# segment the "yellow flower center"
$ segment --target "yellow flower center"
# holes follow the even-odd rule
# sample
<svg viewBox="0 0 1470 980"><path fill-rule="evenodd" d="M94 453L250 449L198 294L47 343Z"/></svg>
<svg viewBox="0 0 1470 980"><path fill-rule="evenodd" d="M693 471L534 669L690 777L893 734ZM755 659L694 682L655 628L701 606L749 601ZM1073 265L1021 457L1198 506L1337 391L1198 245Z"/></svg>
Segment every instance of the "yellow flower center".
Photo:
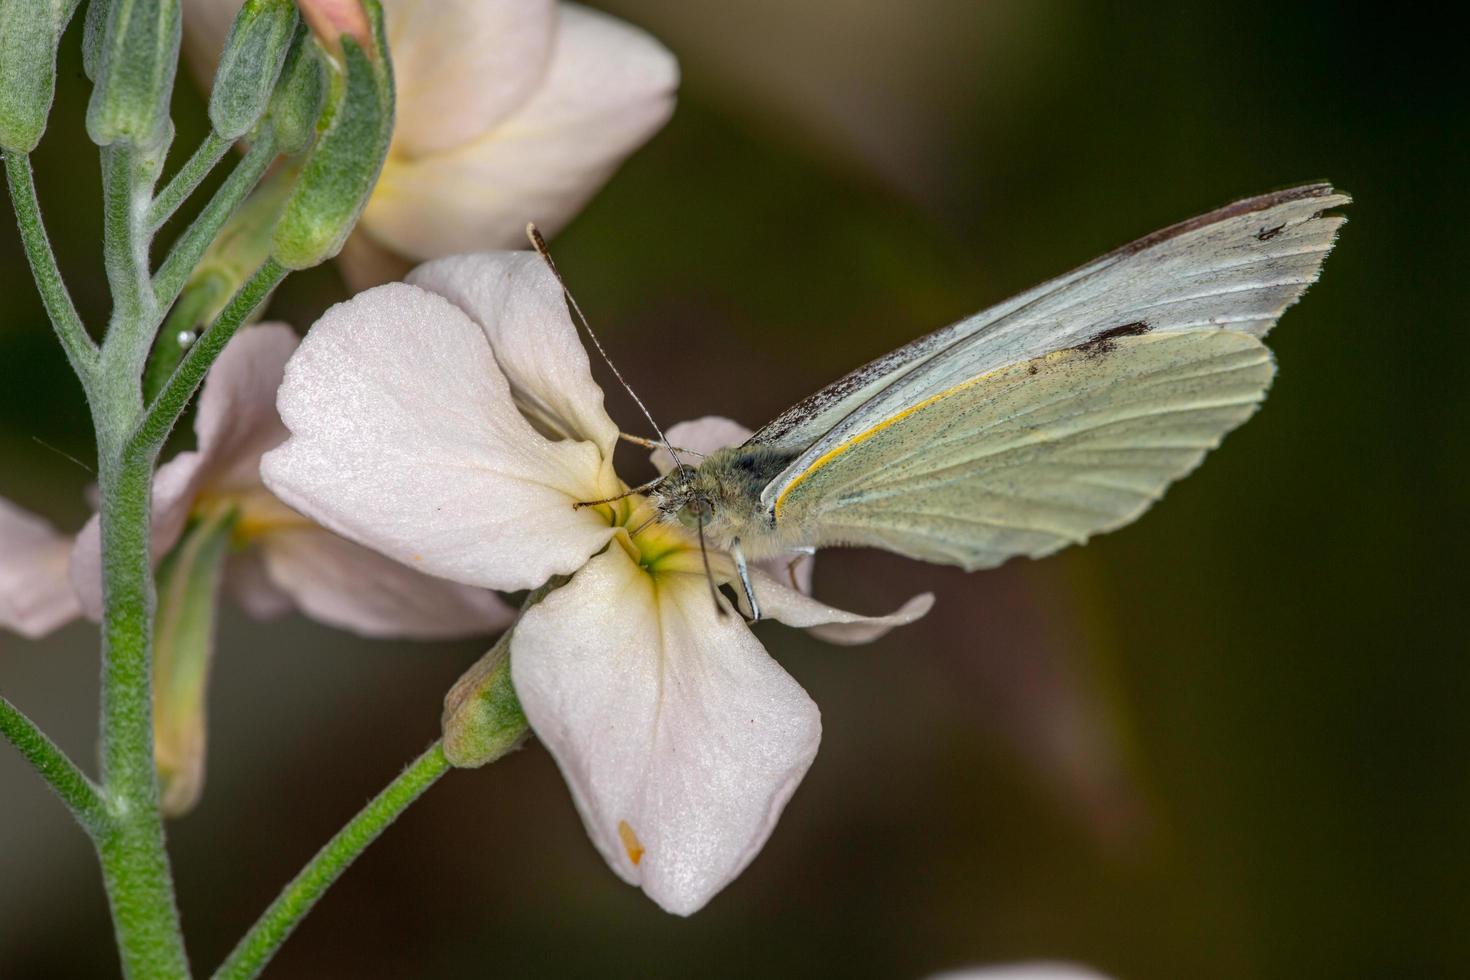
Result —
<svg viewBox="0 0 1470 980"><path fill-rule="evenodd" d="M237 510L238 515L232 532L232 543L238 548L246 546L259 540L262 536L279 531L314 527L314 523L290 508L262 485L232 490L207 491L196 500L192 515L199 518L215 516L229 509Z"/></svg>
<svg viewBox="0 0 1470 980"><path fill-rule="evenodd" d="M597 509L612 526L621 530L615 539L633 561L656 579L666 574L705 574L697 536L682 526L657 520L655 508L644 495L632 495L610 505L600 505ZM719 582L729 574L729 561L722 552L709 551L711 569Z"/></svg>

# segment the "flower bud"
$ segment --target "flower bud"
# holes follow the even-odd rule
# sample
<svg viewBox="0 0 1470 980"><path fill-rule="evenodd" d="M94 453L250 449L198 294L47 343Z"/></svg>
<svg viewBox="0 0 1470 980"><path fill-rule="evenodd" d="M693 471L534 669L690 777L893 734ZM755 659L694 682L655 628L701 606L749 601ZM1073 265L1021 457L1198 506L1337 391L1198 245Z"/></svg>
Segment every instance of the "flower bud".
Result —
<svg viewBox="0 0 1470 980"><path fill-rule="evenodd" d="M205 700L214 644L214 620L224 563L237 515L233 510L198 521L163 560L158 573L158 597L153 664L153 717L155 758L161 783L161 801L164 815L179 816L193 808L202 793L205 767Z"/></svg>
<svg viewBox="0 0 1470 980"><path fill-rule="evenodd" d="M105 33L95 56L95 85L86 116L87 132L94 143L103 146L124 142L148 148L166 140L169 129L168 109L178 58L182 22L179 0L109 0Z"/></svg>
<svg viewBox="0 0 1470 980"><path fill-rule="evenodd" d="M0 5L0 149L26 154L34 149L44 131L54 94L57 50L61 34L75 9L77 0L4 0Z"/></svg>
<svg viewBox="0 0 1470 980"><path fill-rule="evenodd" d="M355 35L347 32L337 37L341 52L340 64L330 64L325 108L318 119L316 140L302 163L301 176L276 228L273 257L288 269L306 269L337 255L365 205L386 157L392 131L394 102L391 69L387 60L381 7L373 0L364 3L371 16L372 34L368 48L359 44Z"/></svg>
<svg viewBox="0 0 1470 980"><path fill-rule="evenodd" d="M234 140L248 132L264 112L290 46L297 21L296 10L293 0L247 0L235 20L216 73L209 102L209 117L216 133L225 139Z"/></svg>
<svg viewBox="0 0 1470 980"><path fill-rule="evenodd" d="M511 684L509 652L511 633L507 632L485 655L460 678L446 696L442 720L444 753L451 764L461 768L475 768L492 762L520 747L529 735L529 725Z"/></svg>
<svg viewBox="0 0 1470 980"><path fill-rule="evenodd" d="M285 60L270 103L269 114L278 152L288 156L301 152L309 145L315 133L316 122L321 114L325 89L323 60L309 32L302 26L297 30Z"/></svg>

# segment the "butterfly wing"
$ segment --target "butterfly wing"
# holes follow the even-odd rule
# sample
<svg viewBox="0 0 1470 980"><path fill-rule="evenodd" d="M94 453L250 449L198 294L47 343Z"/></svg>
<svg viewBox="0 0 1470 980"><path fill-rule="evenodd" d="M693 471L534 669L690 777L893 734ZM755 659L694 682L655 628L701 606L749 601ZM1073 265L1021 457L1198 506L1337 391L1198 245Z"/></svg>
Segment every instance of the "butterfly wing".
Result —
<svg viewBox="0 0 1470 980"><path fill-rule="evenodd" d="M1322 213L1350 200L1326 184L1311 184L1244 200L1151 234L1079 268L875 360L794 406L750 438L749 445L769 446L796 456L784 473L768 486L761 499L768 513L788 484L828 451L882 419L987 371L1082 343L1114 328L1146 326L1152 332L1200 330L1226 326L1261 337L1316 278L1343 218Z"/></svg>
<svg viewBox="0 0 1470 980"><path fill-rule="evenodd" d="M801 528L813 545L853 544L875 546L927 561L960 565L968 569L992 567L1015 555L1039 557L1135 520L1175 480L1190 472L1224 435L1251 415L1266 392L1275 368L1269 351L1257 337L1235 329L1122 336L1100 344L1086 344L1002 367L962 383L880 421L828 451L788 485L775 503L777 521Z"/></svg>

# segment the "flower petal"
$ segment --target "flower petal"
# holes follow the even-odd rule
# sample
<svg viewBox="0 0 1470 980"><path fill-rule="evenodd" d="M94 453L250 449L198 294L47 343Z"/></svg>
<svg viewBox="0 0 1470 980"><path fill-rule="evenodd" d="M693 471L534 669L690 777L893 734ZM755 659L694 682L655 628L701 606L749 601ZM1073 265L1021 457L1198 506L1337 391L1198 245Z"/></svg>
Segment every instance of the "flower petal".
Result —
<svg viewBox="0 0 1470 980"><path fill-rule="evenodd" d="M588 440L596 445L610 468L619 429L604 410L604 394L592 376L588 356L569 314L562 287L544 261L532 252L490 252L451 257L424 264L409 275L408 282L445 297L479 323L523 413L555 437Z"/></svg>
<svg viewBox="0 0 1470 980"><path fill-rule="evenodd" d="M670 444L677 450L688 450L701 455L707 455L720 449L743 444L753 432L736 421L720 416L705 416L697 419L680 422L668 429L665 434ZM673 458L666 449L660 447L651 454L651 462L660 473L666 473L673 468ZM685 460L686 464L698 464L696 460Z"/></svg>
<svg viewBox="0 0 1470 980"><path fill-rule="evenodd" d="M199 452L186 450L164 463L154 474L151 495L150 553L155 563L177 543L187 523L196 498L209 478L208 460ZM99 515L94 514L78 534L71 554L70 577L84 615L93 620L100 620L103 611L101 539Z"/></svg>
<svg viewBox="0 0 1470 980"><path fill-rule="evenodd" d="M812 598L778 578L773 577L760 568L753 566L750 570L752 584L763 615L795 627L807 628L814 636L835 644L852 645L873 641L895 627L909 624L924 616L934 605L933 593L923 593L913 596L897 610L885 616L870 617L837 609ZM743 608L744 596L740 594L739 599Z"/></svg>
<svg viewBox="0 0 1470 980"><path fill-rule="evenodd" d="M179 540L201 494L210 491L227 491L259 486L260 454L284 440L288 434L273 407L285 364L298 343L295 333L283 323L252 326L238 333L220 354L202 386L195 422L198 449L178 454L159 468L153 479L151 509L151 553L156 562ZM78 536L73 553L71 576L84 613L91 619L100 618L102 610L100 525L95 514Z"/></svg>
<svg viewBox="0 0 1470 980"><path fill-rule="evenodd" d="M1109 980L1104 975L1088 968L1072 964L1056 962L1031 962L1008 965L956 970L931 976L928 980Z"/></svg>
<svg viewBox="0 0 1470 980"><path fill-rule="evenodd" d="M812 761L820 738L820 712L799 685L769 656L737 615L717 616L702 575L664 575L655 581L616 546L589 562L572 580L527 612L512 636L512 683L536 733L555 756L594 843L614 870L668 911L687 915L699 909L750 862L771 832L780 813Z"/></svg>
<svg viewBox="0 0 1470 980"><path fill-rule="evenodd" d="M73 542L43 520L0 498L0 626L32 639L42 637L75 618L80 612L79 602L68 575L68 562Z"/></svg>
<svg viewBox="0 0 1470 980"><path fill-rule="evenodd" d="M292 599L271 580L259 548L246 548L227 557L223 587L233 600L252 617L261 620L275 620L291 612L295 607Z"/></svg>
<svg viewBox="0 0 1470 980"><path fill-rule="evenodd" d="M525 102L546 76L557 26L557 8L553 0L391 0L383 5L397 91L397 119L392 152L413 157L457 147L483 134Z"/></svg>
<svg viewBox="0 0 1470 980"><path fill-rule="evenodd" d="M445 639L495 633L514 619L514 612L495 593L435 578L322 529L291 529L264 536L259 545L270 579L314 619L370 637L402 637L418 639Z"/></svg>
<svg viewBox="0 0 1470 980"><path fill-rule="evenodd" d="M336 263L350 294L355 294L377 285L405 280L414 264L376 241L362 226L354 228L336 259Z"/></svg>
<svg viewBox="0 0 1470 980"><path fill-rule="evenodd" d="M237 489L260 486L259 465L261 454L286 440L288 433L276 411L275 402L286 364L300 342L293 330L283 323L269 323L242 329L224 349L209 372L201 390L194 426L200 455L204 458L209 489Z"/></svg>
<svg viewBox="0 0 1470 980"><path fill-rule="evenodd" d="M600 481L602 462L597 447L585 442L550 442L530 427L516 407L482 330L445 298L410 285L390 283L331 308L313 328L288 365L277 405L292 438L262 459L265 484L291 507L342 535L426 572L466 584L509 591L534 587L556 574L571 574L614 533L591 509L574 510L573 501L597 499L617 490Z"/></svg>
<svg viewBox="0 0 1470 980"><path fill-rule="evenodd" d="M418 261L461 252L510 247L522 241L526 223L533 220L548 236L561 229L607 179L623 159L659 129L672 113L679 72L675 58L650 35L613 17L564 3L547 77L527 102L484 136L453 151L411 159L390 158L362 218L362 225L382 244Z"/></svg>

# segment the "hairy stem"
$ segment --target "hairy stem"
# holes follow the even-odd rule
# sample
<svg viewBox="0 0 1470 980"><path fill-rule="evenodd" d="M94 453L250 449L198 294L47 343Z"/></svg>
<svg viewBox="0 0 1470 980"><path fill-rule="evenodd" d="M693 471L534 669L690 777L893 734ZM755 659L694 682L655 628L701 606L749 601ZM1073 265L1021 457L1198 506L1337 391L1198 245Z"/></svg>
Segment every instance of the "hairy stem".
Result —
<svg viewBox="0 0 1470 980"><path fill-rule="evenodd" d="M100 790L61 749L7 699L0 695L0 731L33 766L88 833L94 836L101 832L107 821L106 805Z"/></svg>
<svg viewBox="0 0 1470 980"><path fill-rule="evenodd" d="M151 641L155 600L149 541L152 458L124 460L121 446L104 442L100 452L101 530L104 583L102 715L103 782L114 814L111 824L96 841L125 973L132 977L171 977L188 975L164 833L154 759L151 693Z"/></svg>
<svg viewBox="0 0 1470 980"><path fill-rule="evenodd" d="M442 742L437 741L372 800L320 850L287 886L235 948L213 976L218 980L242 980L257 976L325 891L366 848L420 796L450 768L443 752Z"/></svg>
<svg viewBox="0 0 1470 980"><path fill-rule="evenodd" d="M165 440L218 355L244 322L282 280L289 271L269 258L239 290L214 321L187 350L130 439L128 454L152 457Z"/></svg>
<svg viewBox="0 0 1470 980"><path fill-rule="evenodd" d="M169 219L229 150L231 142L211 131L192 155L152 201L147 214L147 227L152 231L157 231Z"/></svg>
<svg viewBox="0 0 1470 980"><path fill-rule="evenodd" d="M98 359L97 346L86 331L63 281L43 223L29 156L17 153L5 153L4 157L9 188L27 258L46 310L73 370L89 394Z"/></svg>
<svg viewBox="0 0 1470 980"><path fill-rule="evenodd" d="M142 416L141 374L159 321L159 308L148 270L150 231L146 226L156 162L124 142L103 148L105 265L114 300L113 314L101 350L92 408L98 446L101 554L103 579L101 735L102 781L112 818L96 841L124 972L129 977L187 977L188 970L164 836L153 748L151 689L152 630L155 599L150 538L152 473L156 454L129 454L127 438Z"/></svg>
<svg viewBox="0 0 1470 980"><path fill-rule="evenodd" d="M171 305L230 216L255 187L276 155L274 139L270 127L263 127L256 140L206 206L178 239L153 279L153 287L163 308Z"/></svg>

